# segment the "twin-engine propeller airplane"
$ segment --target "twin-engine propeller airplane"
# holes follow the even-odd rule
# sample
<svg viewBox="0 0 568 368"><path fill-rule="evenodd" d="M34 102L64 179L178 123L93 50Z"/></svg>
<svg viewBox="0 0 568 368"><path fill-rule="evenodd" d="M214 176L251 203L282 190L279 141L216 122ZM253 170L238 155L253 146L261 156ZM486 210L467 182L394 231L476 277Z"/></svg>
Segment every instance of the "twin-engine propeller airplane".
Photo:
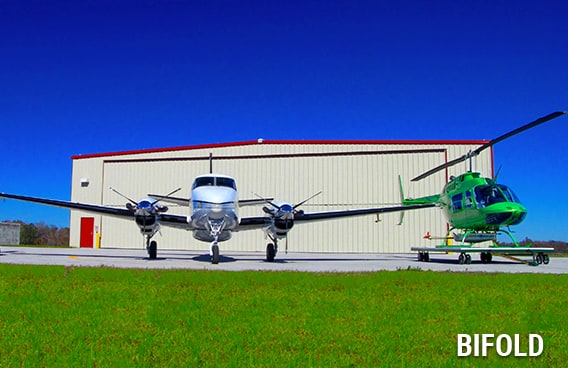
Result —
<svg viewBox="0 0 568 368"><path fill-rule="evenodd" d="M311 198L294 205L283 202L272 202L273 198L264 198L238 201L237 189L235 179L230 176L215 174L197 176L192 184L191 197L187 199L171 197L179 188L167 195L152 195L137 202L119 194L128 200L126 208L122 208L49 199L3 193L0 193L0 197L32 202L59 207L90 212L115 217L133 219L139 228L142 235L146 237L146 246L150 259L157 259L157 242L151 239L158 231L161 225L192 231L195 239L210 243L211 262L216 265L219 261L219 243L230 239L233 232L257 229L262 229L272 241L266 248L266 260L270 262L274 261L278 248L278 241L286 237L295 224L354 216L370 215L432 207L437 204L429 203L391 207L356 209L307 213L297 208ZM239 206L258 204L268 203L264 208L264 216L239 218L238 213ZM190 207L190 216L167 214L168 207L157 205L160 201L176 203Z"/></svg>
<svg viewBox="0 0 568 368"><path fill-rule="evenodd" d="M424 247L412 247L412 251L418 251L420 261L429 261L429 252L459 252L458 263L471 263L470 252L478 252L482 262L487 263L491 262L493 253L506 256L529 254L533 256L533 261L528 263L534 265L543 263L548 264L549 258L548 253L554 252L554 248L534 248L530 246L520 246L515 239L511 232L504 229L519 224L527 217L527 210L520 202L518 198L508 186L497 183L497 179L482 177L480 173L472 172L471 160L482 151L507 138L566 114L568 112L554 112L503 135L458 158L436 167L416 177L410 181L419 181L431 175L461 162L469 160L470 166L469 171L456 177L451 177L449 182L445 185L441 194L412 199L406 199L402 202L407 205L428 204L438 204L444 211L450 226L446 235L444 244L434 248ZM498 233L508 234L515 247L500 247L495 238ZM492 240L492 247L473 247L472 244ZM450 246L448 240L453 238L462 244L459 246ZM450 232L457 230L463 231L463 234L451 236Z"/></svg>

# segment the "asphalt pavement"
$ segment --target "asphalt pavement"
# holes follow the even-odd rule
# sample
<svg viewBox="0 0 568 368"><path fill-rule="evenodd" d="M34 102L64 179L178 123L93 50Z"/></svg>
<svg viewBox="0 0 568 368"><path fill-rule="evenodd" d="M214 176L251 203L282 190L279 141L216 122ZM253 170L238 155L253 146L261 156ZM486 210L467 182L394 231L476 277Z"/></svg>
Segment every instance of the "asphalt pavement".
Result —
<svg viewBox="0 0 568 368"><path fill-rule="evenodd" d="M490 264L484 264L476 256L470 265L456 263L458 254L430 254L430 262L419 262L416 253L388 254L384 253L372 254L316 253L280 252L273 263L266 262L264 252L222 252L219 264L212 265L207 252L158 250L158 259L149 261L146 250L114 249L62 248L34 248L2 246L0 250L0 263L10 264L53 265L80 267L109 267L120 268L165 269L217 270L232 271L288 271L311 272L361 272L392 271L414 269L448 272L530 273L568 274L568 257L552 257L548 265L531 266L495 256ZM531 257L519 257L529 261Z"/></svg>

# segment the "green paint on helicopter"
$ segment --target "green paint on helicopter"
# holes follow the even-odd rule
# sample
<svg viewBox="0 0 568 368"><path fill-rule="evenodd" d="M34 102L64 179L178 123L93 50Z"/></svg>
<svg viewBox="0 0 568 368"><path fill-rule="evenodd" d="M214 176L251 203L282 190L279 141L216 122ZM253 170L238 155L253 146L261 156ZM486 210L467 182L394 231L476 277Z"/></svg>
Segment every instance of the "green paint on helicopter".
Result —
<svg viewBox="0 0 568 368"><path fill-rule="evenodd" d="M520 224L527 215L527 210L520 202L518 198L510 188L502 184L497 184L494 179L481 177L480 173L474 172L468 172L451 179L444 187L442 194L412 199L405 199L402 204L406 205L436 203L443 209L452 228L479 231L496 231L503 227Z"/></svg>
<svg viewBox="0 0 568 368"><path fill-rule="evenodd" d="M444 187L441 194L422 197L414 199L406 199L403 194L401 185L401 193L404 205L427 204L436 204L442 208L451 227L446 235L446 239L454 228L465 232L462 243L467 242L469 234L484 233L490 234L506 233L517 247L518 243L510 232L503 229L513 225L519 225L527 216L527 210L520 202L518 198L508 186L497 183L496 179L483 177L479 173L470 171L455 177L451 177L449 182ZM482 151L507 138L568 113L564 111L549 114L501 136L458 158L438 166L416 177L412 181L422 180L432 174L445 169L463 161L470 160L470 169L472 158L476 156Z"/></svg>

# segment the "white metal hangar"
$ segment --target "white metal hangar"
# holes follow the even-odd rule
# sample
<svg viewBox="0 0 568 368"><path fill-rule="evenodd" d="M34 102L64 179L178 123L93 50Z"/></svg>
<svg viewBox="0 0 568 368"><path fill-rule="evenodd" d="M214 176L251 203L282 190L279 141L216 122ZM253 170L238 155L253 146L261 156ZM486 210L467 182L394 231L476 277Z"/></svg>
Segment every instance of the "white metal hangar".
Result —
<svg viewBox="0 0 568 368"><path fill-rule="evenodd" d="M183 188L176 196L189 198L193 180L196 176L209 173L209 155L213 156L213 172L235 177L240 199L255 198L255 194L297 204L320 190L322 194L305 203L301 208L306 212L400 205L401 197L398 176L402 178L406 197L418 197L440 193L450 175L458 175L469 169L465 164L451 167L421 181L411 183L410 179L432 168L477 148L488 141L443 141L325 140L263 140L107 153L73 156L72 201L124 208L126 200L110 189L114 188L130 198L137 200L151 193L164 195L179 187ZM399 225L401 217L400 213L345 218L296 225L288 234L288 247L289 251L316 252L391 253L408 252L412 246L428 243L422 236L427 232L444 235L447 230L446 221L441 210L436 207L405 212L403 224ZM145 240L133 220L120 219L72 210L70 220L70 245L76 247L130 248L145 249ZM156 235L160 249L208 251L209 245L194 239L191 232L162 226L161 233ZM267 242L262 230L236 232L229 241L222 243L221 250L264 251ZM490 148L473 159L473 170L488 176L493 176L493 152ZM263 211L260 205L240 208L239 216L263 216ZM190 208L168 204L170 214L189 215Z"/></svg>

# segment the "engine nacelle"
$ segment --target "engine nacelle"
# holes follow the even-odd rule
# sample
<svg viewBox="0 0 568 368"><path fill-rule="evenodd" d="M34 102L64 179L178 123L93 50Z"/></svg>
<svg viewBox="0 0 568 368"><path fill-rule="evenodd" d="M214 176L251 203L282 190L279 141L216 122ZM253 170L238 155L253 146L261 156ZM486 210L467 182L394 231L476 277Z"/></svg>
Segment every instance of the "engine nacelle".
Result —
<svg viewBox="0 0 568 368"><path fill-rule="evenodd" d="M141 234L152 236L159 230L159 222L157 217L155 214L147 213L143 213L141 214L135 214L135 221L140 230Z"/></svg>

